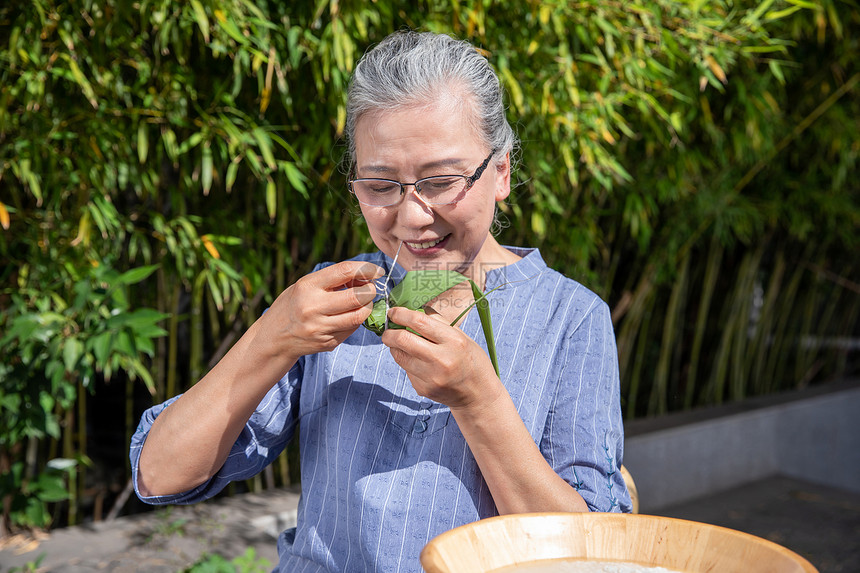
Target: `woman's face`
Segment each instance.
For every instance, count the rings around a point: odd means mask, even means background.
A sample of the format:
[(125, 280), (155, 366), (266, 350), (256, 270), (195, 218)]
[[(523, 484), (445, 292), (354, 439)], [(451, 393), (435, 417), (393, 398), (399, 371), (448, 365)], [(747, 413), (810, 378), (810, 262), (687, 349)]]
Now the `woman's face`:
[[(457, 270), (471, 277), (473, 269), (484, 265), (499, 266), (505, 262), (492, 260), (501, 256), (499, 244), (488, 234), (494, 215), (495, 203), (506, 198), (510, 191), (510, 158), (495, 156), (480, 177), (459, 202), (449, 205), (429, 206), (423, 202), (412, 185), (408, 186), (399, 203), (388, 207), (360, 206), (374, 243), (382, 251), (393, 258), (402, 240), (398, 263), (407, 270), (422, 269)], [(411, 183), (429, 176), (444, 175), (472, 176), (491, 151), (474, 134), (462, 105), (448, 106), (444, 100), (439, 105), (372, 113), (362, 116), (356, 124), (355, 141), (356, 159), (355, 178), (381, 178)]]

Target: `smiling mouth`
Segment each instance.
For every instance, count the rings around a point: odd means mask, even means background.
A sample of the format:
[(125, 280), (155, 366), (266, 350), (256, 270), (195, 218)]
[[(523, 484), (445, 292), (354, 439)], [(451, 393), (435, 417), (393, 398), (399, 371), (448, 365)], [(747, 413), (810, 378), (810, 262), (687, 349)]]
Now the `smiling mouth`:
[(441, 238), (430, 241), (417, 243), (415, 242), (405, 242), (407, 246), (413, 249), (428, 249), (433, 247), (437, 245), (447, 238), (447, 236)]

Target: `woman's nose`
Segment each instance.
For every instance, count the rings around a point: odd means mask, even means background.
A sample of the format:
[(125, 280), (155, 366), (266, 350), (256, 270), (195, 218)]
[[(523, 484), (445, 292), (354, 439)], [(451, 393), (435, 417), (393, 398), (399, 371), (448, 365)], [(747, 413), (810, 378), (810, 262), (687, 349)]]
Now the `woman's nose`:
[(405, 195), (398, 207), (398, 218), (400, 224), (409, 227), (423, 227), (433, 222), (435, 218), (435, 213), (430, 205), (426, 203), (414, 185), (408, 185), (404, 191)]

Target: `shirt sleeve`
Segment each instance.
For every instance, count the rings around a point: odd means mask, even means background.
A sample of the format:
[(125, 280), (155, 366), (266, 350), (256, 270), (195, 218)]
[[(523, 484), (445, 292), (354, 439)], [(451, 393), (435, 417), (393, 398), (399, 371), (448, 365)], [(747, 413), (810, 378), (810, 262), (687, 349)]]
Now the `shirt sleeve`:
[(631, 512), (631, 501), (620, 471), (623, 455), (623, 426), (620, 408), (620, 382), (616, 344), (608, 306), (595, 297), (592, 308), (566, 339), (562, 352), (563, 370), (549, 413), (541, 442), (541, 451), (555, 471), (578, 491), (592, 511), (609, 512)]
[(292, 438), (298, 418), (300, 383), (304, 361), (303, 357), (277, 384), (272, 387), (250, 417), (220, 470), (206, 482), (186, 492), (163, 496), (141, 496), (139, 489), (139, 460), (142, 447), (157, 416), (177, 400), (179, 395), (145, 411), (138, 427), (132, 437), (129, 451), (134, 489), (139, 498), (144, 502), (155, 505), (170, 504), (191, 504), (213, 497), (232, 481), (247, 479), (259, 473), (280, 454)]

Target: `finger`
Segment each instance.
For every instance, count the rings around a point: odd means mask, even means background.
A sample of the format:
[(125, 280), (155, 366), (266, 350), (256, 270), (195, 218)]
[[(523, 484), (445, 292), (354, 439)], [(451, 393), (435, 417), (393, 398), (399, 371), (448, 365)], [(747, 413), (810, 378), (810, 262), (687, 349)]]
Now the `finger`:
[(377, 294), (376, 286), (372, 283), (367, 283), (360, 286), (353, 287), (335, 291), (322, 293), (324, 300), (324, 306), (322, 309), (322, 313), (329, 316), (334, 316), (346, 313), (350, 313), (365, 307), (372, 309), (372, 303)]
[(388, 329), (382, 334), (381, 341), (388, 347), (394, 361), (408, 373), (423, 372), (429, 371), (426, 365), (429, 359), (433, 357), (433, 350), (432, 343), (404, 330)]
[[(411, 365), (433, 361), (439, 357), (440, 347), (437, 343), (408, 330), (399, 328), (389, 328), (384, 331), (381, 337), (382, 343), (391, 349), (396, 361), (409, 372)], [(397, 357), (402, 355), (402, 359)]]
[(385, 273), (382, 268), (372, 263), (364, 261), (344, 261), (329, 266), (307, 276), (309, 282), (313, 285), (326, 290), (335, 290), (355, 284), (362, 285), (382, 277)]
[(353, 331), (365, 321), (370, 314), (373, 308), (373, 302), (368, 303), (354, 309), (335, 315), (331, 315), (326, 317), (331, 328), (346, 331)]
[(404, 307), (392, 307), (388, 312), (388, 319), (404, 327), (410, 328), (426, 339), (435, 343), (441, 343), (447, 338), (450, 333), (451, 327), (446, 323), (421, 312), (410, 310)]

